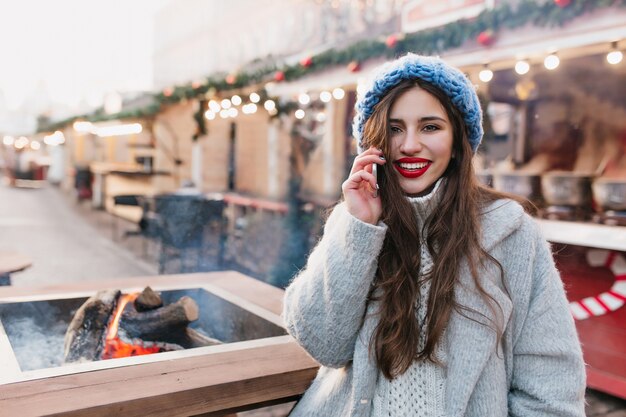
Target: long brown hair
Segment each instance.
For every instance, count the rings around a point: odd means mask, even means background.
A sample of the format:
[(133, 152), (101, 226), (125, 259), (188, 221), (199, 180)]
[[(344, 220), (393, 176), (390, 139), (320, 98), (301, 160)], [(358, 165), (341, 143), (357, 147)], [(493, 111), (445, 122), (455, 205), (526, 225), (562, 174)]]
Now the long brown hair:
[[(390, 155), (389, 132), (389, 112), (396, 99), (412, 88), (419, 87), (436, 97), (444, 107), (453, 128), (453, 156), (444, 174), (447, 179), (437, 208), (423, 224), (427, 232), (426, 245), (433, 259), (433, 269), (425, 276), (420, 276), (420, 242), (425, 230), (419, 230), (412, 207), (401, 188), (390, 161), (379, 169), (379, 181), (383, 212), (381, 220), (389, 227), (379, 259), (371, 300), (380, 300), (379, 321), (370, 344), (380, 369), (387, 378), (391, 379), (405, 372), (414, 360), (429, 360), (436, 363), (435, 350), (442, 337), (453, 309), (463, 314), (470, 309), (457, 303), (454, 296), (454, 289), (458, 279), (461, 261), (466, 260), (481, 297), (486, 301), (494, 316), (485, 318), (484, 324), (492, 327), (500, 340), (503, 325), (496, 318), (499, 307), (494, 299), (483, 290), (478, 277), (478, 267), (488, 260), (495, 263), (502, 273), (501, 264), (480, 246), (480, 211), (487, 203), (506, 196), (481, 185), (476, 179), (471, 161), (473, 153), (467, 138), (466, 127), (461, 114), (441, 90), (416, 78), (401, 82), (382, 98), (364, 127), (364, 147), (377, 146), (386, 155)], [(427, 303), (425, 321), (422, 326), (417, 322), (416, 303), (420, 296), (420, 288), (426, 280), (430, 280), (430, 291)], [(418, 340), (425, 337), (424, 349), (419, 350)]]

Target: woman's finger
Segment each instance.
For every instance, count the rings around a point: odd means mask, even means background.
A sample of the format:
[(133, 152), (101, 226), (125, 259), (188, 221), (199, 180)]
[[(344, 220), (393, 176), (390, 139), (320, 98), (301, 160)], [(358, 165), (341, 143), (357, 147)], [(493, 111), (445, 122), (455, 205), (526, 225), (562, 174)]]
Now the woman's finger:
[(359, 155), (354, 161), (351, 171), (351, 175), (359, 171), (364, 170), (371, 172), (371, 166), (373, 163), (380, 164), (384, 164), (386, 161), (382, 155), (382, 153), (378, 154)]
[(377, 190), (377, 186), (375, 177), (369, 172), (361, 170), (349, 176), (347, 180), (342, 184), (342, 188), (344, 191), (351, 190), (355, 190), (360, 188), (366, 184), (370, 186), (372, 190)]

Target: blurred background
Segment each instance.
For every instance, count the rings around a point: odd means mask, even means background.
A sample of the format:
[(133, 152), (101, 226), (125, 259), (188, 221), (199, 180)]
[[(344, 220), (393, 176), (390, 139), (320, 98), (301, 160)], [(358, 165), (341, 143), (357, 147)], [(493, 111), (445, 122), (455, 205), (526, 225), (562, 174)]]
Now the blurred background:
[(0, 89), (0, 256), (25, 267), (1, 270), (7, 282), (19, 286), (169, 273), (236, 270), (283, 289), (299, 269), (320, 236), (326, 214), (340, 198), (340, 187), (357, 152), (351, 129), (355, 100), (372, 67), (409, 52), (439, 56), (463, 71), (475, 85), (483, 105), (485, 135), (474, 162), (478, 178), (483, 184), (531, 199), (539, 209), (537, 220), (547, 238), (553, 243), (590, 368), (589, 386), (616, 397), (604, 411), (623, 410), (626, 396), (626, 320), (623, 255), (626, 250), (626, 116), (626, 1), (614, 0), (230, 0), (35, 1), (1, 2)]

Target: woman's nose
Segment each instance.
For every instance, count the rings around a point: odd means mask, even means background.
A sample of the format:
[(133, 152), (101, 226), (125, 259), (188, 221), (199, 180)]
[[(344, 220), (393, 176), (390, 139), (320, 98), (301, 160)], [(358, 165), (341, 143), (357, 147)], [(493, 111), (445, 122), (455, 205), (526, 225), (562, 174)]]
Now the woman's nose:
[(421, 151), (423, 147), (421, 140), (418, 133), (414, 131), (409, 130), (406, 134), (400, 148), (403, 153), (408, 154), (413, 154), (417, 153)]

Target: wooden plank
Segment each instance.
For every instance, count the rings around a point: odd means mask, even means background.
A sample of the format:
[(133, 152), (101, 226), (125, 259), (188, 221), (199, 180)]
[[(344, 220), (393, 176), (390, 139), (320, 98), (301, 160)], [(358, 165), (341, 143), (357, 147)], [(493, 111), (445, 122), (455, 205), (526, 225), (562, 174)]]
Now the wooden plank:
[(282, 314), (282, 304), (284, 291), (276, 287), (270, 285), (237, 272), (231, 272), (237, 275), (237, 279), (233, 279), (233, 275), (216, 276), (212, 279), (211, 283), (221, 288), (238, 295), (278, 315)]
[[(77, 292), (96, 291), (109, 289), (132, 288), (143, 288), (149, 285), (154, 287), (159, 286), (169, 287), (174, 286), (182, 288), (200, 287), (208, 282), (210, 283), (217, 280), (222, 281), (227, 281), (230, 279), (239, 279), (245, 275), (232, 271), (220, 271), (216, 272), (212, 272), (188, 274), (177, 274), (167, 275), (104, 279), (96, 281), (90, 281), (66, 283), (56, 283), (51, 285), (37, 286), (14, 286), (10, 288), (4, 287), (0, 287), (0, 302), (4, 298), (10, 298), (22, 296), (30, 296), (60, 294), (72, 292)], [(259, 282), (261, 285), (256, 287), (261, 291), (265, 288), (274, 289), (270, 285)]]
[(552, 242), (614, 250), (622, 251), (626, 251), (626, 227), (616, 226), (611, 226), (581, 222), (556, 221), (556, 220), (535, 219), (539, 225), (546, 239)]
[(133, 366), (12, 384), (4, 386), (0, 394), (0, 407), (6, 415), (17, 415), (24, 416), (48, 414), (92, 416), (107, 416), (121, 412), (125, 416), (185, 416), (245, 406), (279, 398), (288, 398), (303, 392), (316, 373), (317, 365), (295, 342), (287, 342), (276, 346), (267, 346), (242, 352), (229, 352), (168, 362), (159, 362)]

